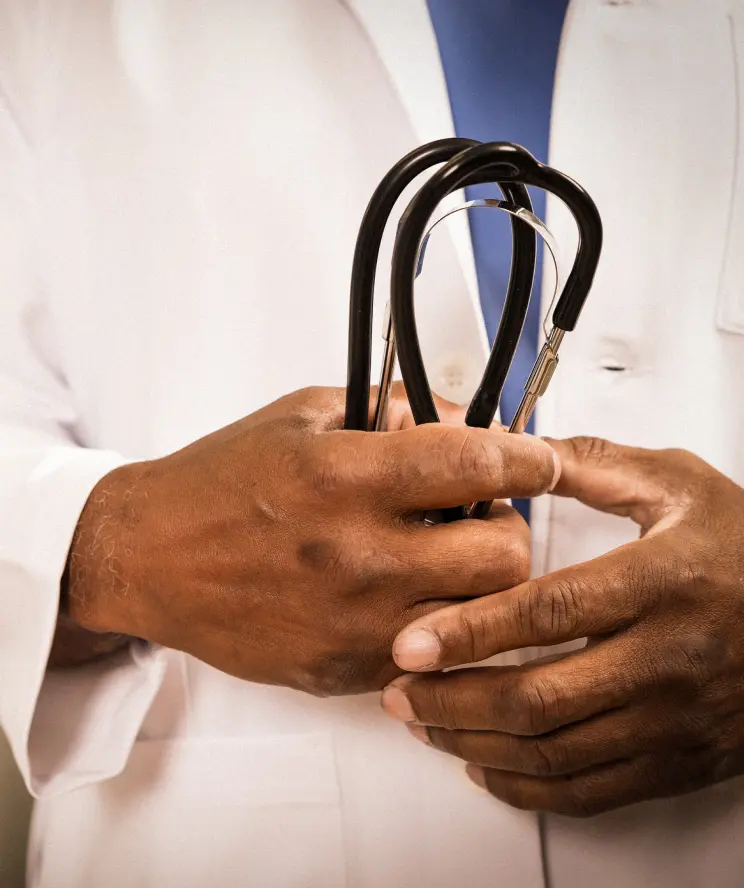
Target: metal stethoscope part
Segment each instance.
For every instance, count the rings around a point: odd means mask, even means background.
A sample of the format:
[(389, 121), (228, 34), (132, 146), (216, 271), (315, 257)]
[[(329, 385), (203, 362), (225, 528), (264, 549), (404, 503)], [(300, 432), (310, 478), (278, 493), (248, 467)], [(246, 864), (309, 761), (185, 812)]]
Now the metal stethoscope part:
[[(550, 316), (565, 279), (564, 266), (561, 260), (558, 243), (544, 223), (532, 212), (503, 200), (493, 199), (478, 199), (468, 201), (441, 214), (430, 224), (421, 244), (416, 269), (416, 280), (422, 274), (428, 244), (434, 229), (441, 223), (458, 212), (479, 209), (495, 209), (505, 212), (533, 229), (541, 237), (550, 256), (554, 273), (554, 288), (552, 297), (543, 325), (545, 345), (525, 386), (525, 393), (510, 427), (511, 432), (523, 432), (529, 421), (537, 401), (547, 388), (558, 361), (558, 351), (563, 338), (563, 331), (549, 330), (547, 320)], [(387, 423), (387, 410), (397, 354), (390, 304), (388, 300), (383, 321), (383, 338), (385, 342), (380, 383), (371, 425), (374, 431), (384, 431)]]

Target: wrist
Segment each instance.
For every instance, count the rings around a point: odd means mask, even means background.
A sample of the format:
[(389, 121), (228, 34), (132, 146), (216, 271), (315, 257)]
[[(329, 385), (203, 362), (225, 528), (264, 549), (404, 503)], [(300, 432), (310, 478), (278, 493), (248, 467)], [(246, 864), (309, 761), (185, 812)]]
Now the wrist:
[(74, 533), (62, 582), (60, 604), (61, 619), (70, 621), (82, 629), (96, 634), (116, 636), (140, 636), (139, 601), (141, 586), (139, 579), (137, 535), (141, 523), (142, 479), (147, 473), (147, 463), (134, 463), (117, 468), (102, 478), (92, 491), (80, 516)]

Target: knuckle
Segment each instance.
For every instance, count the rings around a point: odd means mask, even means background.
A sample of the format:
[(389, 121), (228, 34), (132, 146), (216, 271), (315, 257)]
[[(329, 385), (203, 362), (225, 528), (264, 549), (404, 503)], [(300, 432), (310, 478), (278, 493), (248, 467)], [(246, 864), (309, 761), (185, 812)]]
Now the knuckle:
[(316, 404), (325, 400), (325, 391), (322, 387), (315, 385), (310, 385), (299, 389), (296, 393), (296, 399), (298, 403), (307, 405), (312, 404)]
[(343, 399), (341, 390), (315, 386), (309, 386), (299, 390), (292, 395), (293, 406), (292, 417), (294, 425), (301, 428), (313, 428), (317, 431), (324, 431), (338, 426), (342, 416)]
[(337, 448), (328, 446), (317, 448), (313, 458), (305, 460), (304, 466), (306, 479), (313, 491), (322, 497), (339, 494), (348, 490), (358, 480), (353, 461), (349, 459), (349, 454), (340, 452)]
[(645, 698), (660, 691), (681, 692), (688, 696), (701, 694), (716, 678), (716, 664), (725, 664), (726, 656), (725, 645), (721, 642), (711, 641), (703, 636), (688, 636), (658, 645), (651, 651), (639, 652), (635, 658), (635, 672), (633, 685), (639, 697)]
[(712, 585), (713, 573), (711, 561), (707, 558), (689, 557), (688, 558), (675, 560), (674, 565), (676, 570), (673, 576), (673, 584), (675, 588), (675, 598), (682, 598), (697, 602), (701, 594)]
[(688, 690), (698, 691), (704, 689), (714, 677), (716, 664), (725, 660), (725, 644), (721, 641), (702, 635), (687, 635), (676, 640), (673, 646), (663, 651), (661, 657), (661, 673), (670, 684), (680, 686)]
[(462, 651), (466, 655), (462, 658), (462, 662), (476, 663), (490, 655), (490, 651), (498, 644), (498, 637), (495, 624), (486, 609), (479, 607), (465, 611), (465, 607), (458, 609), (453, 639), (457, 639), (457, 649)]
[(296, 421), (299, 425), (307, 425), (315, 416), (319, 408), (323, 401), (323, 389), (317, 386), (308, 386), (295, 391), (292, 395), (288, 396), (291, 404), (291, 418)]
[(516, 703), (518, 710), (516, 714), (516, 729), (525, 735), (534, 736), (546, 733), (554, 725), (559, 706), (559, 697), (552, 683), (543, 677), (529, 676), (519, 680), (517, 684)]
[(568, 579), (562, 579), (552, 585), (552, 594), (550, 598), (550, 609), (544, 607), (544, 618), (549, 621), (549, 631), (555, 636), (563, 637), (575, 634), (581, 625), (584, 617), (581, 591), (576, 582)]
[(638, 557), (631, 560), (628, 566), (628, 573), (626, 586), (629, 612), (633, 614), (640, 614), (657, 611), (669, 585), (668, 567), (664, 559), (643, 557)]
[(520, 633), (523, 638), (533, 639), (537, 642), (549, 641), (557, 637), (566, 638), (579, 632), (584, 619), (584, 611), (581, 590), (575, 579), (553, 579), (549, 585), (538, 581), (531, 582), (522, 596), (518, 599), (516, 616)]
[[(339, 595), (347, 595), (371, 592), (388, 588), (395, 583), (396, 567), (390, 554), (375, 551), (373, 547), (356, 545), (340, 536), (336, 538), (319, 536), (303, 540), (297, 547), (297, 559), (301, 568), (322, 579), (323, 585), (327, 588), (334, 588)], [(345, 619), (351, 614), (339, 613), (336, 625), (344, 625)], [(354, 616), (360, 618), (358, 612)]]
[(725, 485), (720, 484), (725, 478), (699, 456), (683, 449), (673, 448), (656, 452), (656, 457), (660, 475), (670, 490), (678, 496), (682, 494), (693, 497), (700, 502), (715, 503), (719, 494), (725, 495)]
[(499, 449), (488, 447), (486, 438), (475, 429), (459, 430), (459, 447), (451, 451), (452, 469), (457, 476), (467, 479), (479, 480), (491, 478), (500, 471), (502, 464)]
[(598, 465), (612, 458), (616, 455), (616, 446), (604, 439), (588, 436), (580, 436), (569, 439), (569, 444), (572, 450), (575, 461), (580, 464), (591, 464)]
[[(714, 652), (708, 639), (702, 636), (694, 638), (687, 638), (678, 642), (679, 651), (678, 656), (688, 683), (695, 690), (699, 690), (707, 686), (713, 676), (713, 671), (711, 667)], [(717, 643), (713, 647), (718, 648)]]
[(636, 652), (633, 663), (633, 673), (627, 684), (633, 688), (638, 699), (645, 699), (652, 695), (659, 689), (667, 689), (671, 683), (668, 674), (668, 660), (664, 653), (654, 649), (654, 652), (642, 651)]
[(551, 777), (565, 773), (567, 766), (567, 759), (565, 747), (561, 742), (553, 738), (538, 738), (530, 743), (530, 752), (528, 764), (531, 774), (538, 777)]
[(433, 713), (436, 723), (447, 732), (455, 732), (463, 727), (459, 714), (456, 695), (446, 681), (441, 683), (432, 684), (428, 689), (429, 704)]
[(349, 581), (349, 587), (358, 593), (377, 593), (395, 588), (401, 597), (404, 597), (405, 589), (401, 586), (408, 577), (408, 572), (402, 571), (392, 555), (370, 545), (364, 547), (349, 545), (345, 551), (345, 558), (341, 564)]
[(699, 474), (710, 470), (709, 465), (701, 458), (686, 449), (680, 448), (666, 448), (658, 452), (659, 460), (667, 465), (674, 464), (676, 469), (683, 470), (689, 474)]
[(519, 595), (516, 601), (514, 616), (519, 637), (523, 639), (533, 639), (536, 635), (539, 623), (539, 617), (544, 599), (544, 587), (536, 581), (530, 581), (523, 594)]

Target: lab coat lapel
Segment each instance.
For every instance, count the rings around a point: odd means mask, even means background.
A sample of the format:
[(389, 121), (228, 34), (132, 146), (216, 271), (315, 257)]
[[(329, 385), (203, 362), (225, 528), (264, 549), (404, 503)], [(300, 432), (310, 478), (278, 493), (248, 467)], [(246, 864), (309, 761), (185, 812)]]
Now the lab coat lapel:
[[(367, 33), (389, 75), (414, 130), (419, 143), (454, 136), (455, 132), (447, 88), (435, 34), (425, 0), (345, 0)], [(480, 346), (484, 356), (487, 352), (488, 343), (479, 300), (476, 273), (467, 215), (464, 211), (453, 216), (447, 224), (465, 280), (473, 312), (478, 321)], [(445, 203), (448, 207), (462, 202), (462, 193), (457, 193)]]
[(374, 45), (394, 84), (418, 137), (423, 142), (438, 138), (449, 137), (455, 134), (446, 84), (435, 35), (429, 15), (426, 0), (407, 0), (403, 3), (398, 0), (347, 0), (348, 6), (352, 9)]

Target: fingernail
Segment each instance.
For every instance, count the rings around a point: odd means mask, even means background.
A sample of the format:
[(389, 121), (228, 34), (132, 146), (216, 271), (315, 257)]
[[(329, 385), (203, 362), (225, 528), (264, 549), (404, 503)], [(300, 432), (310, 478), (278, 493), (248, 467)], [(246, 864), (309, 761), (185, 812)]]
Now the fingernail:
[(392, 717), (405, 722), (411, 722), (415, 720), (415, 715), (410, 702), (407, 696), (400, 688), (394, 685), (390, 685), (383, 690), (381, 700), (382, 708)]
[(556, 451), (552, 449), (552, 454), (554, 466), (554, 474), (553, 479), (549, 488), (549, 491), (553, 491), (557, 485), (561, 475), (562, 466), (561, 465), (560, 459)]
[(436, 665), (441, 655), (441, 644), (437, 636), (431, 630), (419, 628), (402, 632), (397, 638), (393, 646), (393, 657), (399, 667), (407, 671), (415, 671), (430, 668)]
[[(557, 485), (561, 475), (562, 467), (557, 451), (551, 448), (554, 470), (553, 478), (547, 492), (552, 492)], [(533, 438), (547, 444), (550, 446), (549, 442), (538, 436), (528, 433), (524, 433), (524, 437)]]
[(466, 767), (466, 773), (470, 780), (482, 789), (487, 789), (485, 774), (483, 768), (469, 763)]
[(424, 743), (425, 745), (430, 746), (431, 742), (429, 737), (428, 730), (425, 726), (416, 724), (408, 724), (407, 729), (414, 738)]

